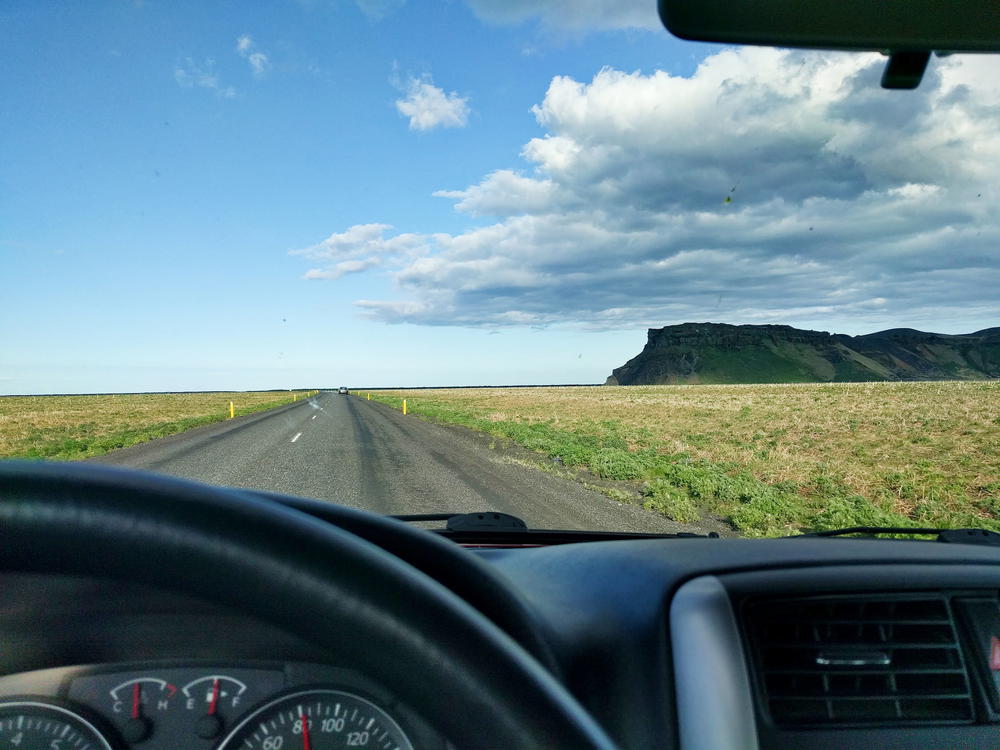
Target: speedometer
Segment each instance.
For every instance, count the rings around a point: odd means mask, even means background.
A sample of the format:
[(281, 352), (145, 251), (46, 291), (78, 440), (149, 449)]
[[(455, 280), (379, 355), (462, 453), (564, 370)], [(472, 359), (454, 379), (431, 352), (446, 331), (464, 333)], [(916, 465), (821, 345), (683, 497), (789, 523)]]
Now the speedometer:
[(397, 722), (385, 711), (370, 701), (352, 693), (330, 689), (315, 689), (288, 694), (278, 698), (257, 709), (238, 724), (219, 746), (218, 750), (331, 750), (356, 747), (378, 750), (413, 750), (412, 744)]

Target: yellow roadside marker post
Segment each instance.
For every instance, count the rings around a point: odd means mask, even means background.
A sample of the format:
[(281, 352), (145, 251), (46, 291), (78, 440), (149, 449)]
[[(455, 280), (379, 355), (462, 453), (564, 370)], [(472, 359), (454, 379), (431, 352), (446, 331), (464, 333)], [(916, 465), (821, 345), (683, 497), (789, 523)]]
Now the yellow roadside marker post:
[(371, 399), (371, 394), (369, 393), (367, 393), (367, 400), (370, 401)]
[(234, 403), (235, 402), (231, 401), (229, 403), (230, 419), (234, 418)]
[(402, 411), (403, 415), (407, 415), (407, 403), (406, 399), (403, 399), (402, 404)]

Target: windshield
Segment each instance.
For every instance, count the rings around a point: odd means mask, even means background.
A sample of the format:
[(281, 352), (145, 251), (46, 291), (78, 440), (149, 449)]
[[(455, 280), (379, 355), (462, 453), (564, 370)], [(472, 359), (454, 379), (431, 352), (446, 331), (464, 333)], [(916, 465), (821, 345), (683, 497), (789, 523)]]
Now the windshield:
[(742, 48), (679, 41), (663, 30), (653, 2), (310, 0), (245, 4), (189, 2), (39, 3), (15, 0), (0, 6), (0, 321), (0, 457), (99, 462), (219, 484), (318, 498), (388, 514), (503, 510), (536, 528), (707, 532), (766, 537), (854, 525), (982, 527), (1000, 530), (1000, 191), (1000, 59), (991, 55), (935, 56), (916, 91), (880, 89), (885, 57), (877, 54)]

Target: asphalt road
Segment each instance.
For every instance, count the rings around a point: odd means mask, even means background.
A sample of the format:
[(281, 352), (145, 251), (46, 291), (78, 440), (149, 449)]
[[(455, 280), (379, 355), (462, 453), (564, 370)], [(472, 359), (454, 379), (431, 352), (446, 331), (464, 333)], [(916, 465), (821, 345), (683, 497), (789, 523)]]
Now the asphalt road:
[(660, 515), (614, 501), (579, 484), (515, 462), (455, 430), (424, 422), (377, 403), (326, 391), (306, 401), (204, 427), (117, 451), (92, 460), (219, 484), (258, 489), (327, 500), (384, 514), (495, 511), (517, 515), (533, 528), (594, 529), (667, 532), (687, 529)]

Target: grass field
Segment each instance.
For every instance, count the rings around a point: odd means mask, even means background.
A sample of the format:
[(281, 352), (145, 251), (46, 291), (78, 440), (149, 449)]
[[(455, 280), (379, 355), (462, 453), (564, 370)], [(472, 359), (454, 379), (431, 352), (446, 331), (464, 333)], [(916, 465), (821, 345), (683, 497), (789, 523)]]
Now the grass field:
[(54, 396), (20, 396), (0, 397), (0, 458), (78, 459), (103, 454), (115, 449), (180, 432), (201, 425), (224, 420), (229, 417), (229, 403), (233, 402), (237, 416), (283, 405), (310, 392), (220, 392), (216, 393), (126, 394)]
[[(693, 522), (706, 513), (723, 517), (745, 536), (765, 536), (857, 525), (985, 527), (1000, 531), (1000, 382), (878, 383), (464, 389), (372, 392), (372, 398), (396, 406), (406, 397), (410, 413), (429, 420), (464, 425), (536, 450), (561, 465), (583, 467), (605, 479), (621, 480), (625, 488), (635, 487), (642, 503), (679, 521)], [(622, 499), (637, 494), (610, 490)]]

